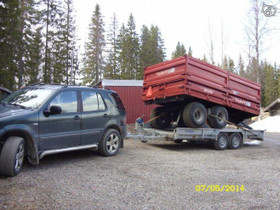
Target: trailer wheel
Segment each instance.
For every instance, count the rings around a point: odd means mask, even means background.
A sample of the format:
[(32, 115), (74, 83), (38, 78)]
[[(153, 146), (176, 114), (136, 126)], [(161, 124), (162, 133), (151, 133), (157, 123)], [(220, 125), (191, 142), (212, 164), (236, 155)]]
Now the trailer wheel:
[(207, 113), (206, 109), (203, 104), (202, 104), (198, 102), (193, 102), (186, 105), (183, 111), (183, 120), (186, 126), (189, 127), (194, 128), (201, 127), (205, 122), (207, 117)]
[(225, 133), (220, 133), (217, 138), (217, 139), (214, 143), (214, 148), (218, 150), (223, 150), (227, 149), (229, 142), (229, 138), (227, 134)]
[[(229, 115), (228, 117), (228, 113), (225, 107), (219, 106), (215, 106), (211, 108), (211, 115), (217, 116), (218, 117), (222, 119), (220, 119), (216, 118), (209, 116), (208, 115), (208, 120), (207, 120), (210, 127), (215, 128), (221, 129), (225, 127), (227, 124), (227, 122), (223, 121), (225, 120), (228, 121)], [(223, 119), (225, 119), (224, 120), (220, 120)]]
[(243, 146), (243, 138), (241, 134), (239, 133), (232, 133), (229, 138), (229, 148), (232, 149), (237, 149)]
[[(151, 121), (151, 126), (152, 128), (163, 129), (167, 128), (170, 124), (171, 123), (171, 119), (170, 115), (167, 110), (166, 108), (162, 107), (157, 107), (153, 109), (150, 116), (150, 119), (155, 119)], [(162, 116), (159, 116), (160, 115)]]
[(174, 140), (175, 143), (182, 143), (183, 140)]

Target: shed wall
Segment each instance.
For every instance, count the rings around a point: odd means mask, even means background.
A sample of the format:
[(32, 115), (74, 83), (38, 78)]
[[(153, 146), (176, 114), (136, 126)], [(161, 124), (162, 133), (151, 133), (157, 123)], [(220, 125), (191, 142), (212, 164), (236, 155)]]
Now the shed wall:
[(157, 106), (155, 105), (145, 105), (141, 98), (142, 96), (143, 91), (143, 87), (141, 86), (106, 86), (106, 88), (109, 88), (114, 91), (118, 93), (125, 107), (127, 115), (127, 123), (129, 124), (134, 123), (137, 118), (143, 115), (144, 115), (144, 120), (145, 122), (150, 119), (150, 113), (153, 108)]

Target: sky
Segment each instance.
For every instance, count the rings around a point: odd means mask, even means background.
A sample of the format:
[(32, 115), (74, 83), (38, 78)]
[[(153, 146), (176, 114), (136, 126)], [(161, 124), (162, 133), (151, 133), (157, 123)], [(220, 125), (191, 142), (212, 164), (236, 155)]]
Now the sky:
[[(233, 1), (219, 0), (171, 0), (137, 0), (78, 0), (73, 0), (76, 11), (76, 21), (78, 29), (78, 36), (80, 40), (81, 51), (88, 36), (88, 28), (96, 3), (100, 5), (102, 15), (104, 16), (105, 26), (105, 30), (109, 27), (114, 11), (116, 15), (120, 27), (122, 23), (126, 23), (131, 12), (134, 17), (138, 34), (140, 34), (142, 25), (150, 26), (153, 24), (158, 26), (162, 34), (166, 49), (167, 59), (170, 59), (172, 53), (175, 49), (177, 42), (183, 43), (187, 49), (191, 45), (193, 53), (193, 57), (202, 58), (205, 53), (209, 60), (209, 25), (212, 32), (214, 47), (214, 54), (216, 63), (221, 63), (221, 28), (224, 27), (225, 43), (224, 53), (231, 56), (237, 62), (240, 53), (246, 61), (247, 43), (247, 39), (244, 29), (247, 22), (247, 17), (250, 6), (250, 0), (237, 0)], [(262, 58), (266, 58), (272, 64), (276, 62), (280, 64), (279, 56), (280, 46), (280, 0), (268, 0), (263, 2), (272, 5), (276, 5), (278, 9), (276, 16), (272, 17), (265, 17), (269, 24), (274, 30), (267, 35), (264, 40)]]

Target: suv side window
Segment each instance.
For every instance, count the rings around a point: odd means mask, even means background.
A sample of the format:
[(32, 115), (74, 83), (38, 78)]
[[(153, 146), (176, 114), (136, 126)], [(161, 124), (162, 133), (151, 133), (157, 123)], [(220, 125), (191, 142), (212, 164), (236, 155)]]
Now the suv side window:
[(81, 94), (82, 94), (83, 110), (84, 112), (93, 111), (97, 111), (98, 109), (98, 101), (96, 92), (90, 91), (82, 91)]
[(55, 105), (60, 106), (62, 109), (62, 114), (69, 113), (73, 113), (77, 112), (78, 105), (77, 100), (77, 92), (75, 91), (64, 91), (66, 92), (62, 92), (59, 94), (51, 101), (50, 106)]
[(102, 97), (100, 94), (93, 91), (82, 91), (81, 94), (82, 92), (83, 109), (84, 112), (95, 111), (101, 110), (105, 110), (106, 108), (106, 106)]

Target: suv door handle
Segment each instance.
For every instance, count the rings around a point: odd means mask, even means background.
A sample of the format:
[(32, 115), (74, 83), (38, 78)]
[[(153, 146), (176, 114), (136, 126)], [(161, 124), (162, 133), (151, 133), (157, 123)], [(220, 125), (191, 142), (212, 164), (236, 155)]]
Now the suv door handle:
[(75, 120), (79, 120), (81, 118), (79, 116), (75, 116), (74, 119)]
[(104, 114), (103, 117), (106, 118), (110, 116), (108, 114)]

